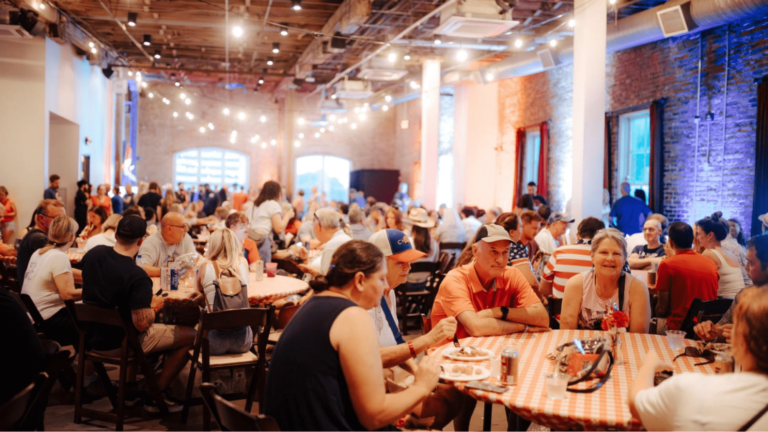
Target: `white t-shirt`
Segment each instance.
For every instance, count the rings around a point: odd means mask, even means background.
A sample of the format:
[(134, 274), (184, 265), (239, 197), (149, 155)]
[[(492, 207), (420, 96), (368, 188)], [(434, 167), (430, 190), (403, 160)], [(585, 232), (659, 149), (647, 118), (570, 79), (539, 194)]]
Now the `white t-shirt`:
[(636, 233), (626, 237), (627, 247), (627, 251), (628, 255), (631, 254), (635, 247), (640, 246), (647, 245), (647, 241), (646, 241), (642, 232)]
[(280, 204), (273, 200), (269, 200), (262, 203), (260, 206), (253, 208), (250, 218), (250, 225), (252, 229), (263, 234), (268, 234), (272, 232), (272, 217), (276, 214), (282, 215), (282, 209)]
[[(372, 319), (378, 335), (380, 347), (388, 347), (397, 345), (393, 332), (389, 325), (385, 314), (381, 306), (379, 305), (367, 311)], [(387, 300), (395, 325), (399, 325), (397, 318), (396, 312), (396, 295), (393, 288), (389, 293)]]
[(331, 263), (332, 256), (339, 247), (345, 243), (353, 239), (339, 229), (325, 245), (322, 250), (320, 265), (320, 270), (323, 275), (327, 274)]
[(21, 292), (30, 296), (44, 319), (48, 319), (65, 306), (54, 281), (55, 277), (65, 273), (72, 273), (71, 265), (67, 254), (58, 249), (53, 249), (40, 256), (39, 250), (32, 254), (25, 275)]
[[(658, 386), (644, 390), (637, 395), (636, 406), (643, 424), (649, 431), (660, 430), (692, 430), (703, 431), (738, 430), (768, 404), (768, 377), (755, 373), (742, 372), (717, 375), (707, 375), (699, 373), (683, 373), (668, 379)], [(768, 413), (752, 426), (751, 431), (768, 430)]]
[(535, 237), (534, 239), (542, 252), (550, 255), (554, 253), (558, 246), (557, 243), (548, 228), (544, 228)]
[(139, 253), (142, 257), (142, 265), (148, 265), (156, 267), (164, 267), (171, 257), (175, 259), (182, 255), (195, 252), (194, 244), (190, 236), (187, 233), (178, 244), (170, 245), (165, 242), (162, 236), (162, 232), (157, 232), (146, 239), (142, 244)]
[(115, 232), (111, 230), (106, 233), (102, 233), (92, 237), (88, 239), (84, 247), (84, 249), (86, 252), (97, 246), (102, 245), (114, 247), (116, 241), (115, 236)]
[[(465, 240), (469, 241), (473, 239), (478, 229), (482, 226), (482, 222), (481, 222), (473, 216), (469, 216), (462, 220), (461, 222), (465, 230)], [(442, 242), (442, 236), (441, 239)]]
[[(213, 283), (215, 279), (215, 271), (211, 261), (207, 261), (201, 283), (209, 305), (213, 306), (215, 298), (215, 288)], [(240, 261), (240, 266), (238, 270), (242, 282), (247, 286), (250, 279), (248, 264), (244, 259)]]

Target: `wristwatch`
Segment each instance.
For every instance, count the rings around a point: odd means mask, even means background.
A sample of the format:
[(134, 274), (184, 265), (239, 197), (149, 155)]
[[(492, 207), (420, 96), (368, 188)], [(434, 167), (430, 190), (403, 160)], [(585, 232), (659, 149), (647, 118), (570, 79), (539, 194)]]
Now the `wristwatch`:
[(502, 315), (501, 318), (502, 321), (506, 321), (509, 312), (509, 308), (505, 306), (501, 306)]

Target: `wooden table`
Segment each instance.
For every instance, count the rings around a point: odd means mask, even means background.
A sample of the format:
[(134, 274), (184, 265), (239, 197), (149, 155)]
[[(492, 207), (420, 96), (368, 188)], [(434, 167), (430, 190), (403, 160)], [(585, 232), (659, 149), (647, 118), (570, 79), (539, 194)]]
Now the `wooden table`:
[[(469, 338), (461, 340), (462, 345), (484, 348), (493, 351), (497, 362), (503, 348), (513, 342), (517, 344), (520, 354), (519, 383), (503, 394), (466, 389), (462, 383), (455, 383), (456, 388), (482, 402), (502, 404), (522, 417), (555, 430), (575, 429), (580, 430), (642, 430), (642, 424), (631, 416), (627, 402), (629, 388), (648, 350), (654, 349), (662, 359), (671, 363), (675, 355), (682, 352), (669, 350), (665, 336), (629, 333), (623, 338), (621, 364), (614, 365), (610, 378), (603, 387), (593, 393), (570, 393), (565, 400), (547, 400), (543, 374), (552, 370), (553, 362), (546, 358), (547, 354), (555, 351), (556, 347), (577, 337), (584, 339), (593, 338), (606, 332), (579, 330), (557, 330), (546, 333), (530, 333), (491, 337)], [(684, 356), (674, 362), (675, 374), (690, 372), (714, 373), (713, 364), (694, 366), (700, 359)], [(443, 365), (460, 363), (441, 356), (443, 349), (454, 345), (448, 344), (434, 350), (433, 356), (437, 355)], [(490, 360), (470, 363), (492, 369)], [(498, 378), (492, 377), (484, 381), (499, 385)], [(694, 345), (694, 341), (686, 340), (687, 345)]]
[[(303, 293), (309, 289), (309, 285), (305, 282), (301, 280), (284, 276), (276, 276), (273, 278), (268, 278), (265, 273), (262, 281), (257, 281), (255, 273), (249, 272), (250, 279), (248, 287), (248, 293), (249, 301), (252, 306), (266, 304), (270, 304), (277, 300), (287, 297), (294, 294), (299, 294)], [(172, 291), (168, 291), (168, 295), (165, 299), (165, 305), (191, 302), (189, 299), (194, 292), (194, 288), (181, 288), (178, 290)], [(152, 278), (153, 284), (153, 291), (157, 291), (160, 287), (160, 277)]]

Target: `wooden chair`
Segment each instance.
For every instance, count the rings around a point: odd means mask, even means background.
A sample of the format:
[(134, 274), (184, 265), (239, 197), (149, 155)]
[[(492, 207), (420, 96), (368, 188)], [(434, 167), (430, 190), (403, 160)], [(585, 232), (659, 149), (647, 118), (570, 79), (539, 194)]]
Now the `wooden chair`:
[(549, 295), (548, 299), (548, 309), (550, 324), (550, 329), (560, 329), (560, 325), (556, 317), (561, 314), (562, 303), (563, 299), (550, 296)]
[(273, 327), (274, 331), (270, 332), (269, 337), (268, 344), (275, 345), (278, 341), (282, 333), (282, 331), (287, 325), (301, 306), (297, 304), (288, 304), (281, 308)]
[(431, 311), (429, 315), (423, 314), (421, 314), (422, 332), (425, 335), (431, 331), (432, 330), (431, 315)]
[(29, 314), (32, 319), (33, 326), (37, 333), (45, 333), (43, 327), (44, 320), (41, 315), (35, 304), (30, 297), (26, 294), (22, 294), (18, 292), (9, 290), (8, 292), (19, 302), (24, 310)]
[[(203, 403), (201, 399), (192, 399), (192, 391), (194, 386), (196, 370), (201, 369), (203, 382), (210, 382), (211, 371), (223, 369), (229, 369), (245, 367), (253, 367), (254, 371), (246, 398), (245, 410), (250, 411), (253, 405), (254, 395), (258, 389), (259, 410), (263, 412), (263, 401), (266, 379), (266, 348), (274, 315), (274, 304), (266, 308), (251, 308), (224, 310), (210, 313), (203, 311), (194, 347), (190, 352), (191, 365), (186, 395), (186, 400), (182, 413), (182, 422), (187, 423), (190, 405), (199, 405)], [(211, 356), (208, 338), (209, 330), (226, 330), (246, 326), (252, 327), (257, 340), (257, 355), (251, 351), (241, 354), (228, 354), (217, 356)], [(205, 430), (210, 430), (211, 420), (209, 411), (203, 410), (203, 421)], [(239, 398), (243, 395), (235, 394), (228, 397)]]
[(431, 310), (436, 295), (444, 277), (441, 273), (437, 272), (435, 276), (429, 277), (423, 291), (409, 292), (404, 284), (395, 289), (398, 305), (397, 314), (401, 333), (404, 335), (408, 334), (411, 320), (417, 320), (417, 327), (422, 314), (428, 314)]
[(459, 250), (459, 251), (463, 250), (466, 244), (467, 243), (440, 243), (440, 249), (441, 251), (446, 250)]
[[(62, 372), (72, 371), (72, 362), (74, 358), (68, 350), (62, 350), (60, 345), (54, 341), (46, 339), (40, 339), (45, 357), (45, 372), (46, 378), (40, 387), (37, 393), (34, 401), (30, 405), (24, 419), (20, 425), (20, 430), (44, 430), (44, 420), (50, 394), (53, 387)], [(72, 381), (68, 381), (70, 388)]]
[(452, 268), (453, 264), (455, 261), (455, 253), (446, 251), (441, 251), (439, 259), (438, 258), (439, 266), (438, 271), (446, 275)]
[(703, 301), (696, 297), (692, 302), (684, 319), (680, 329), (686, 332), (686, 338), (691, 339), (695, 339), (695, 334), (693, 327), (701, 322), (706, 321), (718, 322), (733, 303), (733, 299), (719, 299), (708, 301)]
[(33, 406), (40, 388), (42, 387), (47, 379), (47, 375), (42, 371), (35, 379), (35, 380), (9, 400), (0, 406), (0, 430), (4, 431), (15, 430), (26, 430), (21, 428), (28, 413), (31, 406)]
[[(134, 329), (133, 324), (124, 322), (117, 309), (108, 309), (86, 304), (76, 304), (72, 301), (64, 302), (80, 333), (80, 339), (78, 349), (78, 361), (76, 385), (74, 422), (80, 425), (84, 416), (114, 423), (116, 430), (122, 430), (124, 423), (124, 409), (128, 366), (130, 362), (136, 362), (142, 373), (149, 387), (150, 396), (154, 399), (163, 415), (168, 415), (168, 408), (155, 380), (155, 371), (147, 361)], [(92, 351), (86, 352), (85, 346), (88, 336), (94, 325), (104, 325), (122, 328), (125, 334), (122, 340), (119, 357), (109, 357)], [(83, 407), (83, 390), (86, 359), (92, 361), (99, 377), (106, 391), (115, 413), (109, 413)], [(116, 365), (120, 367), (117, 394), (105, 369), (104, 364)]]
[(217, 393), (214, 386), (209, 383), (203, 383), (201, 387), (204, 402), (219, 424), (223, 431), (280, 431), (279, 427), (275, 419), (271, 417), (263, 415), (254, 416), (232, 404)]
[(0, 263), (0, 286), (1, 286), (9, 291), (20, 293), (21, 291), (21, 285), (17, 279), (17, 266), (12, 264), (6, 263)]

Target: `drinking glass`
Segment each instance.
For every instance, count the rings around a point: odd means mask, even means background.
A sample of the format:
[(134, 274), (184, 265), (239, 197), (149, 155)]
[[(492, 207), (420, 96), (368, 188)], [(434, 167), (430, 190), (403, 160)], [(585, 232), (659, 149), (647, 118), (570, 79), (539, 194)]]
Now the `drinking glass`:
[(268, 277), (275, 277), (277, 272), (277, 263), (266, 263), (265, 267), (266, 267), (267, 278)]
[(556, 372), (546, 373), (544, 375), (546, 386), (548, 399), (557, 400), (565, 399), (567, 395), (567, 386), (570, 378), (567, 374)]
[(668, 341), (669, 348), (673, 350), (684, 349), (685, 345), (684, 339), (687, 332), (676, 330), (667, 330), (666, 333)]

